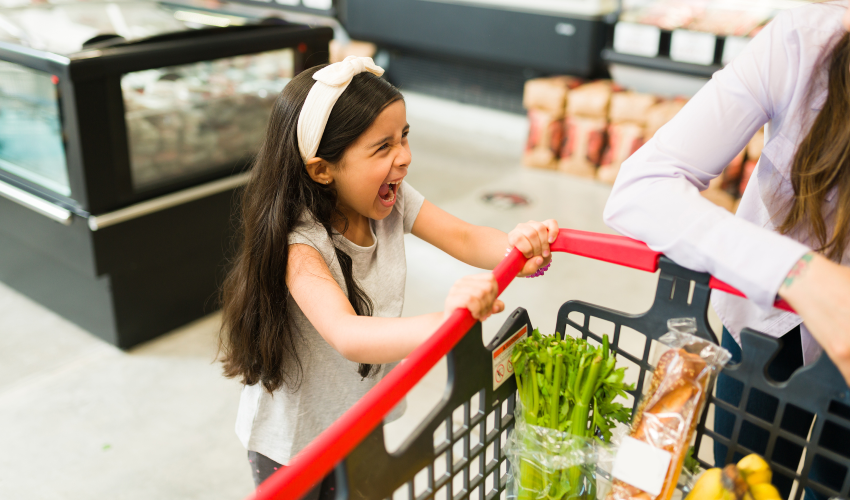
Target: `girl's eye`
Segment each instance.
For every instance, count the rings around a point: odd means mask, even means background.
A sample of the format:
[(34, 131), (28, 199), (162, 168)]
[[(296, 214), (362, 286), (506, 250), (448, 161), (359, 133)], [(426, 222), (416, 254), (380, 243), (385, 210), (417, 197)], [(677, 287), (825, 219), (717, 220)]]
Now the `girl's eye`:
[(388, 148), (389, 146), (389, 144), (388, 143), (384, 143), (383, 145), (379, 147), (378, 151), (381, 151)]

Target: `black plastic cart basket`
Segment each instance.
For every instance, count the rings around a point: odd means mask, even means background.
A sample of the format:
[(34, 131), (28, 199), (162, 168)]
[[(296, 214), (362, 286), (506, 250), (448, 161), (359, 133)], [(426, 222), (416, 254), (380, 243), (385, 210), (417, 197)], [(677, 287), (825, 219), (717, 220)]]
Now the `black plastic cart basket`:
[[(393, 370), (362, 399), (281, 470), (270, 477), (251, 497), (258, 500), (300, 498), (333, 469), (336, 482), (336, 500), (370, 499), (449, 500), (489, 500), (504, 497), (509, 466), (502, 449), (512, 428), (516, 386), (506, 356), (513, 344), (533, 328), (525, 310), (515, 310), (488, 346), (483, 345), (481, 324), (474, 321), (468, 311), (458, 309), (430, 339)], [(796, 484), (794, 500), (801, 499), (807, 487), (828, 497), (847, 499), (850, 492), (850, 449), (841, 449), (837, 442), (850, 442), (850, 390), (834, 364), (824, 354), (813, 364), (798, 370), (789, 380), (779, 383), (769, 378), (766, 368), (781, 346), (781, 341), (746, 328), (742, 333), (743, 357), (740, 363), (724, 368), (721, 374), (740, 386), (743, 396), (736, 402), (710, 397), (697, 427), (694, 456), (716, 441), (728, 447), (724, 464), (753, 452), (763, 455), (773, 468), (775, 484)], [(625, 237), (562, 229), (551, 251), (571, 253), (650, 272), (661, 270), (654, 303), (646, 313), (633, 315), (578, 301), (567, 301), (558, 312), (556, 331), (599, 341), (604, 333), (609, 334), (612, 346), (631, 372), (637, 372), (637, 387), (630, 395), (636, 408), (651, 365), (652, 344), (666, 332), (668, 318), (696, 317), (698, 336), (718, 342), (706, 319), (711, 288), (743, 296), (738, 290), (705, 274), (685, 269), (644, 244)], [(442, 400), (397, 452), (389, 453), (385, 448), (382, 419), (444, 355), (448, 361), (448, 383)], [(494, 271), (501, 293), (524, 265), (526, 259), (515, 248)], [(735, 416), (732, 437), (725, 438), (706, 427), (710, 407)], [(809, 416), (814, 420), (809, 433), (786, 430), (785, 417), (792, 414)], [(765, 420), (763, 412), (754, 414), (748, 402), (755, 393), (775, 403), (772, 419)], [(775, 450), (788, 447), (805, 454), (801, 466), (773, 461)], [(636, 353), (619, 348), (625, 336), (642, 335), (643, 349)], [(744, 436), (759, 434), (767, 437), (765, 449), (748, 449)], [(820, 472), (817, 478), (809, 477), (814, 464)], [(785, 302), (777, 301), (776, 307), (791, 310)], [(715, 465), (700, 459), (704, 468)]]

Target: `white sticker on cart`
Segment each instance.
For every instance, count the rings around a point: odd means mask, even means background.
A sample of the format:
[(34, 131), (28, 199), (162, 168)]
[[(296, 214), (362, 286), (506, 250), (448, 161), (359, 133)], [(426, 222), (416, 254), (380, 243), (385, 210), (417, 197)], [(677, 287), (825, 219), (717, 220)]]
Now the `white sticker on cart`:
[(654, 497), (661, 493), (672, 457), (671, 453), (662, 449), (656, 448), (644, 442), (631, 437), (625, 437), (622, 441), (614, 462), (612, 473), (613, 477), (644, 491)]
[(493, 358), (493, 387), (494, 391), (504, 383), (509, 377), (513, 375), (513, 366), (511, 362), (511, 357), (514, 345), (519, 341), (527, 337), (528, 333), (528, 326), (526, 325), (512, 335), (504, 342), (495, 349), (492, 354)]

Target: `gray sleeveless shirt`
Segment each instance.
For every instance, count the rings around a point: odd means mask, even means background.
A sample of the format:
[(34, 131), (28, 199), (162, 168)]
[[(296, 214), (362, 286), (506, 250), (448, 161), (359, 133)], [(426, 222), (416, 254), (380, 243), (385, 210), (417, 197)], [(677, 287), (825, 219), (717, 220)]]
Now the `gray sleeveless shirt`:
[[(364, 379), (357, 373), (358, 363), (347, 360), (327, 343), (315, 329), (291, 297), (289, 305), (294, 325), (300, 333), (298, 351), (303, 371), (300, 387), (294, 391), (284, 386), (270, 394), (259, 384), (243, 387), (237, 415), (236, 434), (248, 450), (260, 453), (281, 464), (285, 464), (372, 388), (395, 364), (383, 365), (377, 377)], [(404, 234), (409, 233), (424, 201), (423, 196), (403, 181), (391, 214), (381, 221), (370, 220), (374, 243), (369, 247), (359, 247), (336, 232), (332, 242), (324, 228), (305, 218), (305, 222), (289, 235), (289, 244), (304, 244), (313, 247), (321, 254), (342, 291), (348, 293), (334, 248), (334, 243), (352, 258), (354, 278), (373, 302), (373, 317), (400, 317), (402, 313), (406, 274)], [(404, 406), (400, 404), (386, 420), (392, 420), (403, 412)]]

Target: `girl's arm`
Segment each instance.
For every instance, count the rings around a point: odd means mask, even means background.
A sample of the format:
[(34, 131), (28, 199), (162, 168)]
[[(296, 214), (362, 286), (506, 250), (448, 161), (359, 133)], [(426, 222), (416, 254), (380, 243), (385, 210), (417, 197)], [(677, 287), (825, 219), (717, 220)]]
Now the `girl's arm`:
[(482, 321), (494, 313), (502, 312), (504, 304), (496, 299), (498, 287), (491, 273), (464, 277), (454, 285), (446, 300), (446, 310), (442, 312), (406, 318), (388, 318), (357, 316), (344, 293), (334, 279), (324, 260), (317, 250), (307, 245), (296, 244), (289, 247), (286, 283), (293, 298), (307, 318), (325, 340), (347, 359), (358, 363), (381, 364), (398, 361), (406, 357), (436, 331), (442, 322), (457, 308), (468, 308), (475, 318)]
[(459, 260), (474, 267), (493, 270), (505, 256), (506, 250), (510, 247), (517, 247), (529, 260), (520, 275), (532, 274), (551, 261), (549, 246), (558, 236), (558, 224), (553, 219), (542, 222), (531, 221), (519, 225), (509, 234), (493, 228), (470, 224), (444, 211), (425, 199), (412, 228), (413, 234)]

